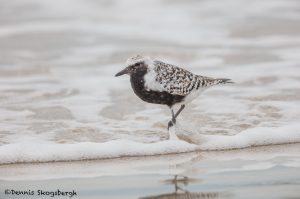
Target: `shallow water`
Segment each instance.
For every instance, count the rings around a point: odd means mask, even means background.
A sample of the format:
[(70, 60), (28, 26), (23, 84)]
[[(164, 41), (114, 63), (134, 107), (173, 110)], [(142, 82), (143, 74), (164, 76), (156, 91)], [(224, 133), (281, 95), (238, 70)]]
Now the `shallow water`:
[[(138, 1), (103, 1), (63, 0), (58, 2), (31, 0), (26, 1), (16, 0), (14, 1), (0, 1), (0, 141), (0, 154), (2, 163), (88, 159), (134, 155), (156, 154), (180, 152), (201, 149), (217, 149), (240, 148), (256, 145), (300, 142), (299, 124), (300, 120), (300, 27), (300, 1), (288, 0), (248, 1), (244, 0), (216, 1), (191, 1), (187, 2), (158, 0), (145, 2), (142, 6)], [(179, 125), (177, 132), (181, 138), (196, 145), (187, 145), (170, 150), (174, 146), (170, 144), (159, 146), (157, 151), (143, 150), (144, 154), (138, 152), (146, 147), (135, 143), (151, 143), (168, 139), (166, 126), (170, 116), (169, 110), (163, 106), (144, 103), (133, 94), (128, 77), (115, 78), (114, 74), (124, 67), (125, 59), (137, 53), (145, 55), (181, 66), (197, 74), (206, 76), (230, 78), (236, 81), (234, 85), (222, 86), (209, 89), (186, 108), (178, 119)], [(93, 143), (102, 143), (119, 139), (126, 146), (133, 146), (124, 155), (121, 149), (111, 149), (111, 145), (94, 147)], [(223, 135), (234, 136), (223, 142)], [(208, 138), (201, 135), (215, 135)], [(56, 152), (60, 146), (62, 152)]]

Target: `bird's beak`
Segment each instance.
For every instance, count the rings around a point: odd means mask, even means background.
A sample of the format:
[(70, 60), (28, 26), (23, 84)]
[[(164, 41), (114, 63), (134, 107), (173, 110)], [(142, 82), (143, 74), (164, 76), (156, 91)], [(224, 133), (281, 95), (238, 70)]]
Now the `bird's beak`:
[(122, 75), (130, 73), (129, 72), (128, 68), (126, 66), (126, 68), (116, 74), (115, 77), (121, 76)]

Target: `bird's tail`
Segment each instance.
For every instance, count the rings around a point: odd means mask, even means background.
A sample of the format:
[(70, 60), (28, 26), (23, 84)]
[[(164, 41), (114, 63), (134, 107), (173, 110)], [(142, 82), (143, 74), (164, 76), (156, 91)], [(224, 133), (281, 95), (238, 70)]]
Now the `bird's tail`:
[(220, 84), (234, 83), (231, 79), (221, 78), (217, 79), (215, 79), (215, 85)]

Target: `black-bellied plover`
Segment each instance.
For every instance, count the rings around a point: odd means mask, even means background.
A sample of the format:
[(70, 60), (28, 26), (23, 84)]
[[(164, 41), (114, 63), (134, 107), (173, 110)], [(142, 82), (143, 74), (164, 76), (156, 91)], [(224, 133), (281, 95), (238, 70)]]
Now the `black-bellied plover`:
[[(186, 104), (198, 97), (201, 92), (210, 87), (218, 84), (233, 83), (230, 79), (220, 78), (213, 78), (197, 75), (179, 67), (146, 57), (140, 55), (136, 55), (128, 59), (126, 63), (126, 68), (119, 72), (114, 76), (120, 76), (126, 74), (130, 75), (131, 85), (136, 95), (144, 101), (157, 104), (165, 104), (171, 109), (172, 117), (171, 121), (168, 122), (168, 129), (174, 125), (178, 116), (184, 108)], [(176, 104), (182, 105), (175, 114), (172, 106)]]

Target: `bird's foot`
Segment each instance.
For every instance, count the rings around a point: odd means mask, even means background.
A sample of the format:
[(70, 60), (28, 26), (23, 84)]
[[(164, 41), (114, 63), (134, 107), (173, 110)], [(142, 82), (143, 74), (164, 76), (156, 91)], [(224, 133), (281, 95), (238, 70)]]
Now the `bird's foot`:
[(172, 120), (168, 122), (168, 130), (173, 126), (176, 124), (176, 119), (174, 118), (172, 118)]
[(168, 124), (168, 130), (174, 125), (172, 121), (169, 121)]

